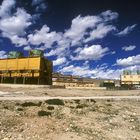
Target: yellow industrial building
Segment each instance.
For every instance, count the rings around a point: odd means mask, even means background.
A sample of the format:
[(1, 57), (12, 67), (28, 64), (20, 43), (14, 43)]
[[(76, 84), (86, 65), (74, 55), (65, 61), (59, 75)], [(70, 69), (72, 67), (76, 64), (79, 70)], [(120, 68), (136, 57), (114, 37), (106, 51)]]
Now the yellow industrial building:
[(124, 71), (120, 78), (121, 79), (121, 83), (122, 87), (124, 85), (140, 85), (140, 71), (132, 71), (134, 72), (130, 71)]
[(15, 57), (12, 56), (6, 59), (1, 59), (0, 62), (0, 83), (7, 83), (24, 84), (44, 84), (51, 85), (52, 83), (52, 62), (46, 59), (41, 55), (39, 55), (43, 53), (37, 54), (35, 53), (40, 51), (31, 51), (29, 57), (25, 57), (18, 55), (17, 54), (19, 53), (14, 53), (14, 55)]

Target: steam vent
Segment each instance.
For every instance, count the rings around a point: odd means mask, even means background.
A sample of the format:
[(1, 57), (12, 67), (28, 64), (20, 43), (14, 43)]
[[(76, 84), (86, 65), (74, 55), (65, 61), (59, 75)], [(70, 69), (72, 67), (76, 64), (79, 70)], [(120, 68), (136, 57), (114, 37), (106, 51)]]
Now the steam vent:
[(7, 59), (1, 59), (0, 62), (0, 83), (5, 83), (24, 84), (35, 84), (48, 85), (52, 85), (52, 62), (47, 59), (43, 57), (43, 52), (40, 50), (31, 50), (28, 57), (24, 57), (22, 53), (20, 52), (14, 52), (16, 51), (9, 52), (8, 57)]

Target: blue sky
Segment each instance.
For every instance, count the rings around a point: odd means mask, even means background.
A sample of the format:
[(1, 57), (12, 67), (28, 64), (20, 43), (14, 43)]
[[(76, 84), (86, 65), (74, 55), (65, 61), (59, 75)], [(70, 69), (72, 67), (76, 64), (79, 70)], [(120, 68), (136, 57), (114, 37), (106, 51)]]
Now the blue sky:
[(27, 56), (30, 49), (40, 49), (44, 51), (44, 56), (53, 61), (55, 72), (60, 72), (66, 74), (79, 75), (79, 76), (95, 78), (107, 78), (118, 79), (123, 70), (140, 70), (140, 49), (139, 45), (140, 27), (139, 23), (140, 19), (139, 15), (140, 11), (140, 7), (137, 0), (73, 0), (69, 1), (63, 0), (2, 0), (0, 4), (0, 58), (6, 58), (9, 51), (22, 51)]

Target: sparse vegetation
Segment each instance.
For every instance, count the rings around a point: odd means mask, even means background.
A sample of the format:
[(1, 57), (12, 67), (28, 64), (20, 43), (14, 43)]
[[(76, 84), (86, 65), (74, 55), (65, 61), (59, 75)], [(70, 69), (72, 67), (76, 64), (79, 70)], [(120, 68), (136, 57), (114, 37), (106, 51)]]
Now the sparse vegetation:
[(50, 110), (54, 110), (54, 106), (48, 106), (47, 109)]
[(22, 103), (21, 106), (25, 107), (36, 106), (41, 106), (42, 102), (35, 103), (33, 102), (24, 102), (26, 103)]
[(38, 116), (51, 116), (52, 113), (47, 111), (41, 110), (42, 111), (38, 111)]
[(22, 111), (25, 110), (21, 107), (19, 107), (15, 110), (20, 111)]
[(77, 108), (84, 108), (89, 106), (86, 104), (80, 104), (75, 107)]
[(46, 103), (50, 105), (64, 105), (64, 101), (59, 99), (48, 99), (50, 100), (46, 100)]
[[(112, 139), (119, 140), (118, 131), (123, 131), (123, 135), (121, 132), (119, 135), (124, 139), (136, 140), (140, 139), (139, 134), (140, 130), (139, 113), (140, 113), (139, 106), (139, 101), (109, 101), (74, 100), (65, 100), (67, 101), (59, 100), (48, 100), (48, 102), (27, 102), (23, 103), (9, 102), (5, 101), (0, 103), (0, 139), (4, 139), (6, 137), (11, 138), (8, 140), (19, 139), (30, 139), (34, 140), (39, 139), (50, 139), (54, 140), (57, 138), (61, 138), (66, 139), (69, 137), (74, 140), (84, 139), (91, 140), (105, 140)], [(52, 137), (56, 135), (56, 138)]]

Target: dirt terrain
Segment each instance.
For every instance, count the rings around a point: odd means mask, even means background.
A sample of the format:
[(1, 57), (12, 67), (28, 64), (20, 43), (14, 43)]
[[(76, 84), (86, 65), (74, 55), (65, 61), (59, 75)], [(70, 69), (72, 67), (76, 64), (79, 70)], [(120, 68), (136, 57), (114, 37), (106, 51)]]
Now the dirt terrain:
[(140, 140), (140, 101), (114, 101), (108, 100), (104, 101), (97, 100), (99, 101), (93, 100), (65, 100), (65, 101), (57, 99), (48, 100), (43, 102), (34, 102), (32, 101), (28, 102), (0, 101), (0, 139), (5, 140), (45, 140), (43, 139), (50, 140)]
[[(4, 87), (0, 87), (0, 96), (4, 95), (11, 96), (25, 96), (29, 95), (34, 96), (44, 96), (55, 97), (59, 96), (64, 97), (74, 97), (78, 96), (77, 97), (100, 96), (139, 96), (140, 94), (140, 90), (90, 90), (84, 89), (86, 90), (80, 89), (82, 90), (78, 89), (57, 89), (41, 88), (16, 88)], [(2, 93), (3, 91), (3, 95)]]
[[(105, 99), (101, 100), (87, 99), (75, 100), (49, 99), (42, 101), (4, 101), (0, 100), (0, 140), (140, 140), (140, 100), (128, 99), (130, 100), (117, 100)], [(83, 90), (52, 89), (36, 88), (34, 89), (14, 88), (1, 88), (0, 96), (2, 97), (6, 96), (11, 97), (17, 96), (20, 97), (32, 95), (35, 96), (68, 96), (66, 97), (75, 96), (112, 96), (110, 95), (116, 96), (120, 95), (127, 96), (125, 95), (135, 96), (140, 96), (140, 91), (105, 91)]]

